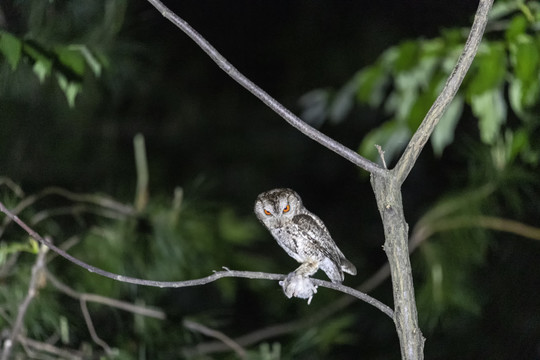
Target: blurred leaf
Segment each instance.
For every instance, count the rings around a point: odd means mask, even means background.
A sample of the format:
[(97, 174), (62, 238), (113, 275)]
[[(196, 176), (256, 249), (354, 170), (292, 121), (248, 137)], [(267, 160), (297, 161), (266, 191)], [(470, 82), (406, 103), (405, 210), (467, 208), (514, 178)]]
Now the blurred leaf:
[(258, 353), (250, 354), (249, 359), (256, 360), (280, 360), (282, 355), (282, 348), (280, 343), (274, 343), (270, 344), (265, 342), (260, 345), (259, 344)]
[(445, 147), (453, 142), (455, 129), (463, 111), (464, 101), (463, 96), (457, 95), (450, 104), (434, 130), (430, 140), (435, 154), (437, 156), (441, 156)]
[(421, 58), (418, 64), (407, 71), (401, 72), (395, 76), (395, 89), (388, 98), (385, 108), (389, 113), (396, 115), (396, 120), (406, 122), (411, 130), (415, 130), (418, 126), (424, 117), (436, 96), (436, 91), (438, 87), (438, 77), (434, 80), (435, 71), (438, 66), (439, 60), (435, 57), (430, 55)]
[(510, 79), (509, 96), (509, 102), (514, 112), (524, 120), (536, 120), (538, 117), (535, 107), (540, 101), (540, 81), (529, 81), (525, 83), (517, 78), (511, 80)]
[(495, 141), (502, 125), (506, 119), (506, 105), (502, 91), (502, 89), (493, 89), (495, 90), (485, 92), (479, 95), (472, 96), (471, 101), (471, 105), (473, 113), (479, 120), (479, 127), (481, 140), (487, 144), (493, 144)]
[(468, 76), (469, 78), (467, 82), (468, 86), (467, 92), (470, 97), (487, 92), (499, 87), (503, 81), (506, 74), (506, 54), (504, 44), (497, 42), (491, 42), (487, 43), (482, 43), (478, 53), (473, 63), (474, 67)]
[(407, 41), (397, 46), (397, 55), (393, 63), (393, 69), (396, 74), (405, 71), (407, 71), (414, 67), (418, 65), (419, 47), (418, 42), (414, 41)]
[(318, 339), (318, 345), (324, 352), (329, 351), (332, 345), (337, 344), (342, 344), (353, 343), (355, 338), (351, 333), (347, 332), (347, 329), (354, 323), (355, 319), (353, 315), (345, 315), (337, 317), (333, 317), (330, 321), (326, 322), (318, 329), (319, 331), (317, 335)]
[(75, 74), (81, 76), (84, 74), (85, 66), (85, 58), (77, 48), (73, 48), (69, 46), (65, 47), (61, 46), (55, 49), (55, 51), (61, 64), (72, 70)]
[(39, 48), (29, 43), (25, 43), (23, 48), (25, 53), (34, 61), (33, 70), (36, 75), (42, 84), (45, 78), (51, 74), (53, 63), (52, 59)]
[(12, 69), (12, 71), (16, 69), (21, 57), (22, 49), (22, 45), (21, 40), (7, 32), (3, 31), (0, 31), (0, 51), (6, 58)]
[(524, 15), (517, 15), (510, 20), (510, 23), (508, 27), (505, 32), (505, 36), (508, 41), (515, 41), (516, 37), (525, 33), (526, 29), (527, 29), (528, 23)]
[(381, 146), (385, 155), (385, 160), (388, 165), (405, 146), (410, 137), (411, 133), (408, 127), (404, 124), (399, 123), (395, 121), (388, 121), (379, 127), (369, 132), (363, 139), (358, 152), (363, 156), (375, 162), (379, 161), (379, 155), (375, 146), (376, 144)]
[(389, 77), (387, 72), (380, 62), (374, 65), (367, 67), (359, 72), (355, 77), (358, 85), (357, 92), (357, 97), (360, 102), (366, 103), (373, 107), (378, 107), (384, 99), (385, 88), (388, 82)]
[(530, 81), (538, 81), (538, 76), (539, 60), (540, 58), (538, 45), (530, 35), (525, 34), (521, 34), (512, 41), (510, 45), (510, 57), (514, 70), (515, 76), (523, 82), (526, 83)]
[(326, 119), (328, 112), (328, 105), (330, 96), (328, 91), (323, 89), (315, 89), (303, 95), (299, 100), (300, 105), (303, 109), (300, 117), (307, 123), (315, 127), (319, 127)]
[(102, 65), (98, 58), (90, 51), (86, 45), (70, 45), (69, 48), (78, 52), (82, 55), (86, 63), (90, 68), (94, 74), (94, 75), (99, 76), (101, 75), (102, 67)]
[(57, 76), (57, 80), (60, 87), (64, 93), (69, 105), (72, 109), (75, 105), (75, 99), (77, 95), (82, 91), (82, 85), (80, 82), (68, 80), (64, 74), (58, 73)]
[[(473, 237), (467, 236), (465, 231), (456, 231), (437, 236), (437, 241), (426, 242), (422, 244), (420, 254), (425, 267), (423, 273), (426, 279), (418, 291), (418, 297), (419, 315), (421, 323), (431, 330), (439, 323), (441, 318), (449, 317), (453, 311), (461, 312), (466, 311), (471, 315), (479, 315), (481, 307), (478, 294), (474, 291), (472, 285), (468, 284), (469, 280), (468, 273), (480, 264), (475, 260), (476, 255), (482, 258), (486, 248), (486, 241), (470, 241)], [(454, 252), (459, 245), (461, 251)], [(457, 240), (457, 236), (461, 236), (461, 241)], [(474, 257), (469, 257), (472, 253)]]
[(254, 221), (239, 218), (232, 209), (223, 209), (218, 216), (218, 227), (220, 234), (223, 238), (225, 240), (235, 244), (248, 244), (254, 241), (256, 234), (260, 232), (261, 227)]
[(516, 1), (496, 1), (493, 5), (488, 15), (489, 20), (492, 21), (505, 17), (514, 12), (518, 9)]
[(426, 86), (419, 94), (416, 100), (413, 104), (407, 118), (407, 123), (411, 132), (414, 132), (419, 126), (433, 104), (444, 85), (446, 80), (446, 76), (439, 72), (437, 75), (430, 79)]
[(46, 78), (50, 75), (52, 67), (52, 62), (48, 60), (46, 61), (42, 61), (40, 60), (35, 62), (33, 67), (33, 71), (36, 75), (41, 83), (43, 83)]
[(109, 0), (105, 2), (105, 6), (104, 27), (113, 35), (119, 32), (124, 22), (124, 19), (127, 6), (127, 0)]
[(389, 114), (394, 114), (397, 121), (404, 123), (406, 123), (409, 117), (410, 112), (417, 98), (418, 94), (417, 83), (413, 73), (402, 73), (395, 78), (395, 82), (396, 90), (390, 94), (384, 106), (385, 111)]
[(516, 156), (520, 153), (525, 149), (529, 147), (529, 134), (523, 129), (519, 129), (513, 133), (509, 131), (506, 136), (510, 138), (508, 142), (510, 146), (508, 152), (510, 162), (517, 157)]
[(344, 119), (350, 112), (354, 105), (354, 96), (357, 86), (355, 79), (353, 79), (343, 86), (337, 93), (331, 102), (329, 110), (329, 118), (332, 123), (336, 124), (344, 120)]

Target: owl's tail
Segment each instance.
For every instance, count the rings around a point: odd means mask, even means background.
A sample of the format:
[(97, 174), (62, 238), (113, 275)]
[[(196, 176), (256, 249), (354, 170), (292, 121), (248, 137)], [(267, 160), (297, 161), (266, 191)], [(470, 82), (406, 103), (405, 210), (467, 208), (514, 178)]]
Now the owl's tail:
[(350, 261), (343, 257), (342, 259), (341, 257), (341, 270), (351, 275), (355, 275), (357, 274), (357, 270), (356, 268)]

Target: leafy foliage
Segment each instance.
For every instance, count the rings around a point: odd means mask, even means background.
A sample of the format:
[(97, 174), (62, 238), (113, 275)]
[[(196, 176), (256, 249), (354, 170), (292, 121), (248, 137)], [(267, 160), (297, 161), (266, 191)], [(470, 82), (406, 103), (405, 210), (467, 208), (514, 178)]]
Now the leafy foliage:
[[(531, 149), (532, 141), (527, 130), (538, 127), (538, 111), (540, 107), (540, 36), (535, 30), (540, 22), (540, 2), (502, 1), (494, 5), (486, 37), (458, 94), (444, 115), (431, 138), (431, 142), (434, 153), (439, 156), (454, 140), (455, 129), (464, 113), (464, 105), (468, 105), (478, 122), (478, 131), (482, 142), (488, 145), (503, 141), (510, 147), (521, 147), (520, 156), (536, 163), (539, 154), (537, 149)], [(318, 90), (307, 94), (310, 101), (302, 100), (304, 120), (319, 125), (325, 118), (335, 122), (343, 121), (351, 111), (354, 101), (382, 110), (389, 120), (368, 133), (360, 143), (359, 153), (373, 160), (378, 159), (374, 144), (381, 145), (389, 162), (398, 155), (420, 123), (443, 86), (454, 65), (466, 39), (465, 30), (445, 30), (439, 38), (407, 41), (384, 52), (375, 63), (361, 70), (332, 97), (330, 90)], [(510, 112), (521, 121), (517, 126), (508, 126)], [(513, 144), (515, 134), (519, 134), (519, 144)], [(509, 101), (510, 109), (507, 108), (506, 97)], [(310, 95), (317, 94), (316, 98)]]
[[(88, 27), (93, 29), (93, 33), (85, 38), (77, 37), (78, 33), (73, 34), (73, 28), (65, 27), (67, 24), (58, 20), (62, 18), (67, 19), (66, 12), (72, 12), (83, 4), (79, 0), (65, 5), (60, 2), (53, 2), (38, 4), (38, 1), (30, 1), (28, 5), (29, 17), (29, 27), (27, 33), (22, 35), (17, 35), (4, 30), (0, 31), (0, 52), (14, 72), (22, 62), (25, 66), (29, 66), (42, 84), (50, 77), (54, 77), (58, 85), (63, 92), (70, 107), (74, 107), (76, 98), (83, 88), (83, 81), (88, 69), (96, 77), (100, 76), (104, 67), (108, 66), (108, 61), (103, 51), (108, 41), (118, 32), (121, 27), (126, 6), (126, 0), (114, 0), (106, 3), (102, 18), (95, 18), (95, 22), (86, 22)], [(100, 5), (98, 1), (90, 12), (100, 11)]]

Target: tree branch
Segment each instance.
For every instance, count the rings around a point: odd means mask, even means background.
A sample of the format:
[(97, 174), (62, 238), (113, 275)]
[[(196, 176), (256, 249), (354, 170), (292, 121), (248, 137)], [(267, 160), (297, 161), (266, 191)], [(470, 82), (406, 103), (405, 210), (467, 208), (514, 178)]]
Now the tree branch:
[(393, 171), (396, 174), (398, 183), (402, 184), (405, 180), (413, 167), (423, 148), (429, 139), (435, 127), (444, 113), (446, 109), (455, 96), (476, 54), (484, 32), (488, 19), (488, 13), (494, 0), (480, 0), (472, 27), (462, 53), (459, 58), (457, 63), (447, 81), (443, 89), (428, 112), (417, 130), (411, 139)]
[[(73, 263), (89, 271), (97, 274), (117, 281), (139, 285), (163, 288), (176, 288), (203, 285), (227, 277), (232, 277), (253, 279), (282, 280), (286, 278), (286, 275), (260, 272), (240, 271), (225, 269), (225, 271), (215, 271), (213, 274), (203, 278), (190, 280), (172, 282), (166, 281), (162, 281), (148, 280), (130, 277), (106, 271), (88, 264), (72, 256), (45, 239), (10, 211), (0, 201), (0, 210), (27, 232), (34, 239), (52, 250), (59, 255)], [(366, 302), (382, 311), (393, 319), (393, 311), (388, 306), (369, 296), (359, 291), (341, 284), (335, 284), (330, 282), (317, 279), (312, 279), (315, 285), (340, 291), (355, 297)]]
[(54, 287), (61, 292), (75, 299), (87, 302), (93, 302), (112, 307), (136, 314), (138, 315), (150, 317), (162, 320), (167, 317), (163, 311), (150, 308), (111, 298), (91, 293), (81, 293), (75, 290), (58, 280), (53, 274), (48, 271), (46, 271), (47, 278)]
[(188, 36), (227, 74), (247, 90), (254, 95), (280, 116), (292, 126), (310, 138), (358, 166), (373, 174), (377, 174), (381, 176), (385, 175), (387, 171), (375, 163), (361, 156), (356, 152), (350, 149), (307, 124), (291, 112), (276, 100), (246, 77), (241, 73), (224, 57), (201, 35), (186, 22), (168, 8), (159, 0), (148, 0), (162, 15), (180, 29)]
[(228, 336), (221, 332), (207, 327), (201, 324), (188, 320), (184, 320), (183, 325), (187, 328), (193, 331), (199, 332), (203, 334), (217, 339), (223, 343), (228, 348), (232, 349), (238, 356), (241, 359), (247, 359), (247, 353), (245, 349), (232, 339)]
[(16, 319), (11, 331), (9, 338), (4, 341), (1, 360), (8, 360), (15, 344), (22, 327), (26, 313), (31, 302), (34, 298), (39, 290), (41, 276), (45, 265), (45, 255), (48, 249), (45, 245), (42, 245), (37, 255), (35, 263), (32, 268), (30, 281), (27, 294), (25, 298), (19, 307)]
[(105, 353), (109, 356), (111, 355), (111, 349), (109, 345), (102, 339), (98, 335), (96, 331), (85, 300), (81, 298), (80, 301), (80, 305), (81, 311), (85, 320), (86, 325), (92, 339), (95, 343), (103, 349)]
[[(85, 355), (82, 351), (62, 349), (55, 346), (51, 344), (34, 340), (20, 335), (18, 339), (21, 344), (25, 346), (30, 347), (38, 351), (53, 354), (57, 356), (61, 359), (81, 360), (85, 358)], [(36, 355), (34, 355), (36, 359), (39, 358), (36, 353)], [(31, 353), (27, 355), (32, 355)]]

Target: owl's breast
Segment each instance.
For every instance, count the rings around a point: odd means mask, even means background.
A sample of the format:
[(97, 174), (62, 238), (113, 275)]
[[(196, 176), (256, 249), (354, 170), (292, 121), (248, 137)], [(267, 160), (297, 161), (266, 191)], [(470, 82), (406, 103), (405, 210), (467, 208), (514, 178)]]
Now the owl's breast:
[(297, 233), (290, 226), (287, 225), (277, 228), (271, 230), (271, 233), (277, 242), (287, 253), (290, 256), (299, 262), (303, 262), (307, 259), (304, 255), (302, 251), (302, 242), (297, 235)]
[(317, 239), (321, 236), (320, 230), (317, 226), (311, 227), (306, 227), (302, 222), (298, 223), (293, 220), (290, 223), (278, 228), (271, 230), (272, 234), (280, 246), (292, 257), (297, 261), (302, 263), (307, 261), (311, 261), (315, 260), (320, 261), (324, 259), (324, 251), (321, 251), (320, 245)]

